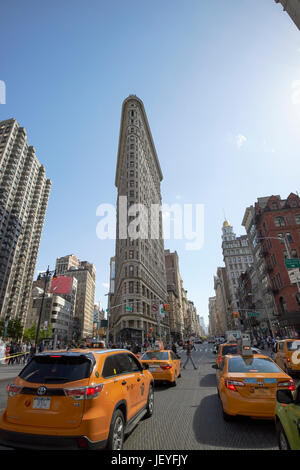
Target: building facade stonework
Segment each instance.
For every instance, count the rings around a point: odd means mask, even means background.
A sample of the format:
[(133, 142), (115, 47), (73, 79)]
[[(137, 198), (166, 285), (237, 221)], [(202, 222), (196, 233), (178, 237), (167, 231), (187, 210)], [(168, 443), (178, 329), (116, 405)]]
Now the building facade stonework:
[(161, 211), (154, 225), (150, 218), (152, 205), (161, 206), (161, 196), (160, 185), (163, 177), (157, 155), (143, 103), (136, 95), (130, 95), (123, 103), (122, 110), (117, 164), (115, 184), (118, 190), (117, 209), (117, 224), (115, 264), (114, 294), (110, 300), (109, 322), (114, 341), (142, 342), (151, 333), (155, 337), (161, 336), (163, 340), (169, 336), (168, 314), (162, 318), (158, 317), (157, 305), (167, 302), (167, 291)]

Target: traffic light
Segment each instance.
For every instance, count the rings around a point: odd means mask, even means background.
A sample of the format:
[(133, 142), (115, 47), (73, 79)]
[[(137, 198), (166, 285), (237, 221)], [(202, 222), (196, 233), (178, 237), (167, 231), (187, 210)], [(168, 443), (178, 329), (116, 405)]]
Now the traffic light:
[(240, 318), (239, 312), (233, 312), (233, 317), (236, 318)]
[(162, 310), (165, 311), (169, 311), (170, 309), (170, 304), (164, 303), (166, 304), (163, 304)]

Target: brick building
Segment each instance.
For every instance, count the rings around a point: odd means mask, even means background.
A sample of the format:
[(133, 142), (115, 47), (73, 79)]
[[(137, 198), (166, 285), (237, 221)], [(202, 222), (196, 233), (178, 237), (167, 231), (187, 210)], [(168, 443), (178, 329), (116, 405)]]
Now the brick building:
[(278, 320), (275, 325), (276, 330), (283, 336), (300, 336), (300, 287), (291, 283), (285, 261), (286, 258), (299, 258), (300, 254), (300, 197), (292, 192), (285, 201), (279, 196), (272, 196), (268, 198), (262, 198), (255, 203), (255, 221), (258, 239), (257, 242), (261, 244), (261, 254), (264, 258), (272, 292), (274, 297), (277, 310)]

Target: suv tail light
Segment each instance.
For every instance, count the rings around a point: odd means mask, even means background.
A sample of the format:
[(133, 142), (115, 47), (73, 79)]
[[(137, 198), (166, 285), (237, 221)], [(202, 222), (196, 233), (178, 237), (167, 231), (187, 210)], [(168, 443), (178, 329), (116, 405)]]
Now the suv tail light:
[(75, 400), (80, 400), (97, 398), (101, 392), (103, 388), (103, 384), (99, 384), (99, 385), (84, 387), (75, 388), (69, 389), (64, 389), (64, 392), (67, 397), (71, 397)]
[(236, 388), (236, 386), (245, 386), (244, 382), (231, 380), (226, 380), (225, 383), (226, 388), (233, 391), (239, 391)]
[(17, 394), (21, 392), (22, 388), (22, 387), (16, 385), (12, 383), (13, 384), (8, 384), (6, 388), (8, 395), (8, 396), (13, 397)]
[(164, 370), (168, 370), (172, 368), (172, 365), (168, 364), (164, 365), (159, 366)]
[(278, 387), (289, 387), (287, 388), (291, 391), (294, 391), (295, 389), (295, 384), (293, 380), (291, 378), (290, 380), (282, 382), (278, 382)]

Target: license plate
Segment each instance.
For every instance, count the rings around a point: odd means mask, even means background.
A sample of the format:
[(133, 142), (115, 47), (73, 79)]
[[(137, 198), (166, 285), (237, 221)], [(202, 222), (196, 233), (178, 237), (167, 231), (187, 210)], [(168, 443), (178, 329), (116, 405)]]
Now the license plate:
[(34, 397), (33, 405), (33, 409), (50, 409), (50, 406), (51, 398), (47, 397)]

